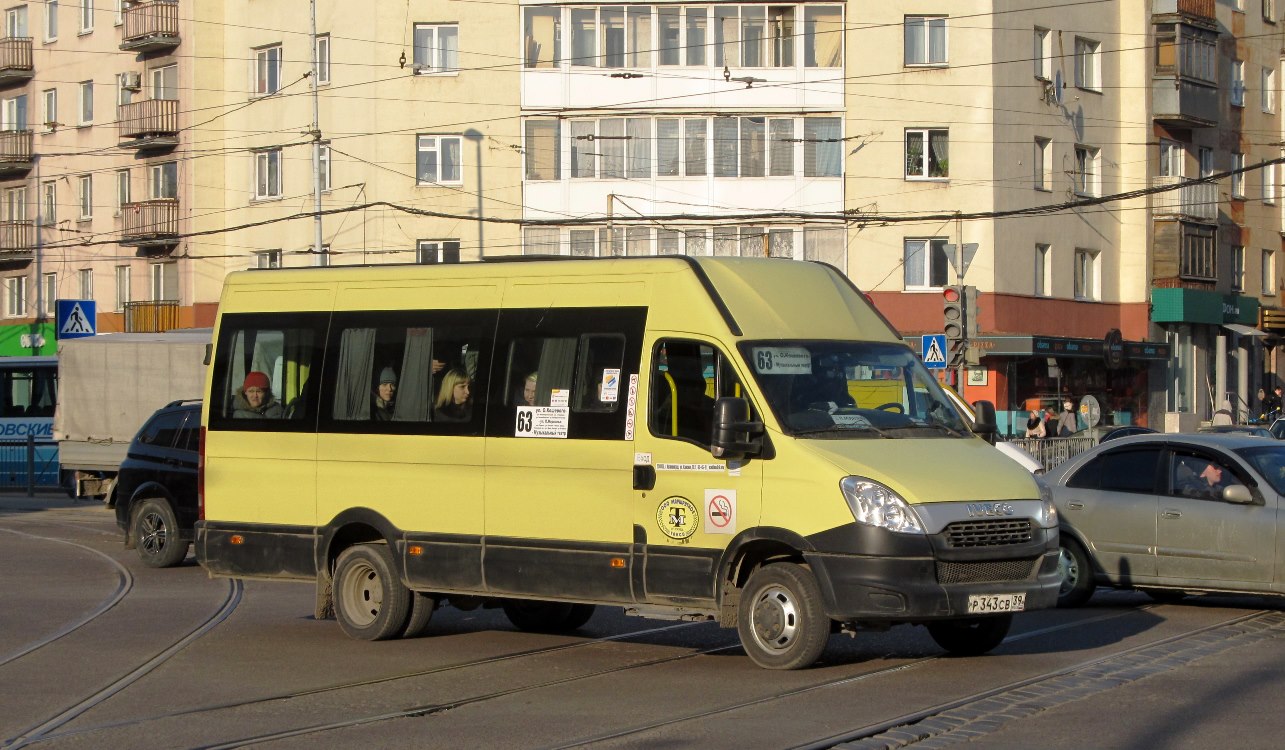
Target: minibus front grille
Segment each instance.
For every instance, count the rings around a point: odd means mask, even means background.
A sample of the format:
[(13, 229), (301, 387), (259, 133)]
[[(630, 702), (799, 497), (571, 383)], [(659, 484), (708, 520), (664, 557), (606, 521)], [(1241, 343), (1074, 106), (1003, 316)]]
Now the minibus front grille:
[(945, 530), (949, 545), (954, 548), (969, 548), (998, 546), (1028, 543), (1032, 541), (1032, 522), (1028, 519), (993, 519), (995, 520), (962, 521), (949, 524)]
[(999, 582), (1031, 580), (1035, 575), (1041, 558), (1034, 559), (968, 562), (959, 562), (937, 561), (937, 582), (945, 584)]

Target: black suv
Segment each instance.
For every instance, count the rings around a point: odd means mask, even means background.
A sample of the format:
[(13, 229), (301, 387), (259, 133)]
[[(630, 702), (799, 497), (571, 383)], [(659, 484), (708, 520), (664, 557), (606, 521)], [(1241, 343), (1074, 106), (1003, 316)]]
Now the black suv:
[(197, 481), (201, 401), (174, 401), (158, 410), (143, 426), (130, 444), (126, 458), (121, 464), (113, 494), (117, 523), (125, 532), (126, 548), (136, 548), (143, 563), (151, 567), (171, 567), (183, 561), (189, 549), (198, 512)]

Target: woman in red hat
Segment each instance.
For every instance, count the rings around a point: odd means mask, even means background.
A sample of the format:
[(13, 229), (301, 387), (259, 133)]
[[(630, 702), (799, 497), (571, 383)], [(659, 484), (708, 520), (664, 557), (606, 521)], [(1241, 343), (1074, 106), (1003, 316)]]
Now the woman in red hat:
[(254, 371), (247, 374), (242, 386), (235, 394), (233, 418), (281, 418), (284, 413), (281, 403), (274, 399), (269, 378), (264, 372)]

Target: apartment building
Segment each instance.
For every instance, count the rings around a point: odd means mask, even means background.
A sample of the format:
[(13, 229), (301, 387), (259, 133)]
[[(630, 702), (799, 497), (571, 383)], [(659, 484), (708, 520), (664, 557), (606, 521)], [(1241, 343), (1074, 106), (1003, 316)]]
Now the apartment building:
[(193, 28), (191, 19), (181, 17), (178, 2), (158, 0), (130, 3), (110, 0), (45, 0), (12, 5), (5, 10), (5, 37), (0, 42), (0, 213), (0, 310), (5, 318), (0, 339), (20, 339), (18, 350), (0, 344), (0, 353), (53, 353), (53, 306), (56, 299), (89, 299), (97, 302), (99, 329), (105, 332), (192, 324), (179, 310), (190, 293), (191, 270), (181, 262), (187, 165), (191, 55), (185, 42)]

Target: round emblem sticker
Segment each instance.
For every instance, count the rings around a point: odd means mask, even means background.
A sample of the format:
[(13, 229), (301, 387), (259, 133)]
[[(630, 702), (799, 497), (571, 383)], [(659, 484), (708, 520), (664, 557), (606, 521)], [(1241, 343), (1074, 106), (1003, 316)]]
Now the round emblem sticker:
[(673, 496), (665, 499), (658, 507), (656, 518), (660, 530), (668, 537), (678, 540), (686, 539), (695, 533), (699, 511), (693, 503), (685, 498), (677, 496)]

